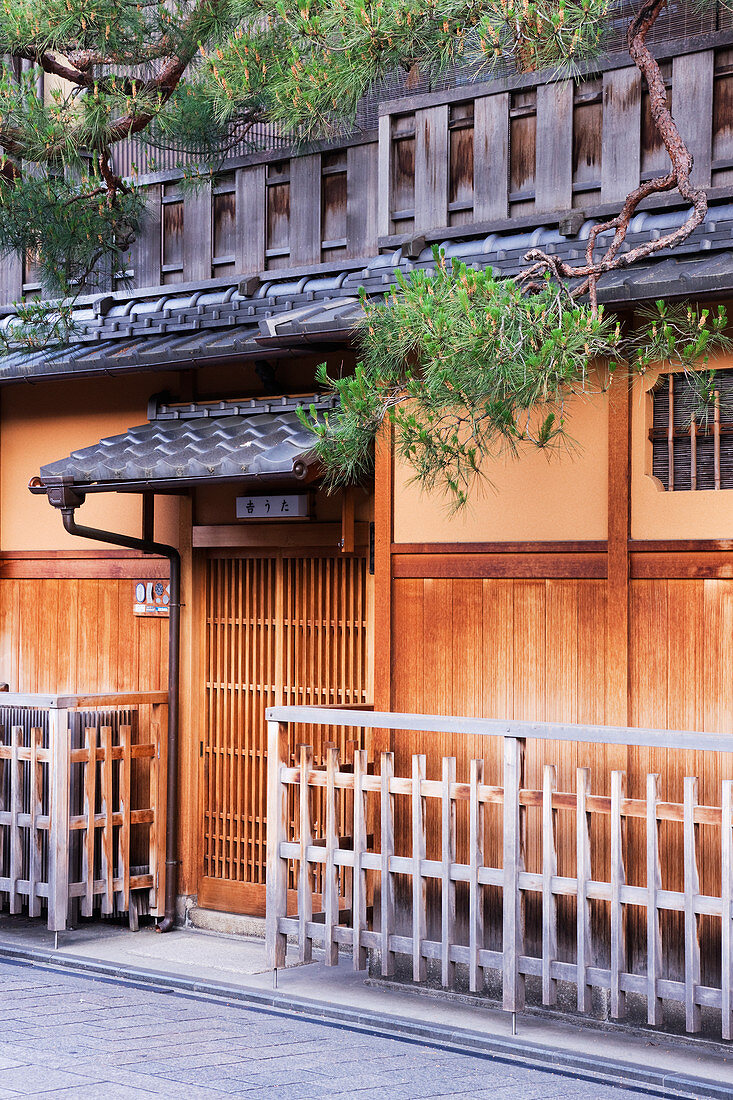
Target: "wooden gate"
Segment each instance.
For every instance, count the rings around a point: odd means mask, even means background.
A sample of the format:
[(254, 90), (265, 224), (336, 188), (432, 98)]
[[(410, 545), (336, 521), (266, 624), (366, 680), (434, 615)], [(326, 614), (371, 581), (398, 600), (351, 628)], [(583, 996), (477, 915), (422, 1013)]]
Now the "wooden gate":
[[(363, 557), (320, 555), (302, 557), (276, 553), (254, 557), (210, 557), (206, 566), (205, 715), (201, 754), (201, 857), (198, 893), (200, 906), (264, 916), (265, 900), (267, 766), (265, 708), (276, 704), (363, 705), (367, 702), (367, 563)], [(307, 732), (318, 758), (333, 733), (319, 737), (317, 729)], [(353, 731), (342, 728), (340, 735), (342, 756), (348, 754)]]

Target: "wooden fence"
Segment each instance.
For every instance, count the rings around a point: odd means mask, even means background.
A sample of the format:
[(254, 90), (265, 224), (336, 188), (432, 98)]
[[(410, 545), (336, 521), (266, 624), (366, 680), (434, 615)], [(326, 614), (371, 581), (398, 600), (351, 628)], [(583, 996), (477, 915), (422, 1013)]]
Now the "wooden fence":
[[(662, 1022), (662, 1001), (681, 1003), (687, 1032), (701, 1030), (701, 1008), (719, 1009), (723, 1038), (733, 1036), (733, 780), (722, 781), (720, 806), (698, 805), (696, 777), (685, 778), (683, 803), (664, 802), (657, 775), (647, 775), (645, 798), (626, 798), (624, 772), (612, 771), (610, 794), (592, 793), (590, 770), (578, 768), (574, 792), (557, 790), (555, 766), (544, 766), (542, 790), (524, 786), (523, 764), (526, 739), (723, 752), (733, 752), (733, 736), (360, 712), (277, 706), (267, 711), (269, 744), (268, 803), (267, 940), (270, 966), (284, 965), (287, 934), (297, 934), (301, 961), (310, 960), (313, 943), (324, 946), (327, 965), (336, 965), (340, 943), (353, 951), (354, 969), (364, 969), (369, 948), (380, 952), (382, 975), (394, 975), (397, 955), (410, 958), (413, 981), (426, 981), (429, 960), (436, 960), (444, 987), (455, 987), (457, 963), (466, 970), (471, 991), (481, 990), (491, 970), (502, 972), (503, 1008), (513, 1012), (523, 1009), (527, 975), (538, 980), (543, 1004), (556, 1004), (559, 981), (574, 986), (578, 1012), (590, 1013), (593, 988), (607, 991), (613, 1018), (625, 1015), (627, 994), (645, 996), (649, 1024)], [(370, 728), (503, 737), (502, 784), (487, 783), (483, 760), (471, 760), (468, 781), (457, 781), (455, 758), (442, 758), (441, 780), (426, 780), (426, 756), (413, 755), (411, 776), (395, 776), (393, 753), (382, 753), (380, 774), (369, 774), (365, 751), (356, 751), (352, 770), (341, 770), (336, 746), (329, 748), (325, 768), (314, 769), (310, 747), (299, 746), (293, 767), (289, 728), (292, 723), (349, 724)], [(671, 869), (660, 861), (660, 827), (682, 829), (683, 890), (666, 888)], [(718, 844), (704, 848), (719, 860), (717, 894), (701, 893), (698, 864), (701, 830), (714, 830)], [(627, 823), (643, 823), (646, 835), (646, 867), (627, 867)], [(541, 937), (537, 955), (529, 952), (523, 917), (528, 904), (540, 901)], [(526, 867), (527, 814), (537, 813), (541, 839), (537, 870)], [(411, 851), (395, 852), (395, 818), (402, 808), (411, 815)], [(325, 836), (313, 838), (311, 805), (314, 788), (326, 793)], [(426, 821), (434, 807), (439, 816), (440, 858), (426, 858)], [(670, 975), (667, 963), (671, 938), (684, 937), (684, 966), (680, 980)], [(701, 921), (709, 944), (715, 942), (718, 965), (701, 971)], [(630, 952), (626, 933), (637, 913), (642, 912), (642, 951)], [(288, 792), (294, 788), (300, 811), (297, 836), (287, 828)], [(591, 931), (605, 921), (609, 956), (600, 961)], [(287, 883), (294, 873), (298, 883), (298, 915), (287, 916)], [(348, 847), (340, 847), (337, 826), (347, 802), (349, 823)], [(558, 821), (570, 815), (574, 822), (563, 849), (558, 846)], [(313, 883), (316, 868), (322, 883), (322, 909), (315, 914)], [(570, 931), (575, 948), (569, 953), (558, 949), (559, 933)], [(339, 904), (345, 878), (350, 879), (350, 909)], [(492, 849), (503, 854), (497, 867), (487, 857)], [(489, 927), (492, 915), (497, 916), (498, 938)], [(599, 838), (608, 851), (599, 859)], [(456, 824), (458, 808), (468, 821)], [(598, 878), (601, 862), (611, 870)], [(367, 832), (376, 821), (373, 844)], [(432, 918), (429, 897), (438, 911)], [(404, 902), (396, 907), (396, 890)]]
[(49, 930), (65, 930), (70, 916), (129, 912), (133, 923), (140, 908), (159, 916), (164, 896), (167, 693), (126, 693), (84, 696), (62, 696), (3, 694), (0, 706), (0, 898), (6, 897), (11, 915), (24, 911), (36, 918), (45, 908)]

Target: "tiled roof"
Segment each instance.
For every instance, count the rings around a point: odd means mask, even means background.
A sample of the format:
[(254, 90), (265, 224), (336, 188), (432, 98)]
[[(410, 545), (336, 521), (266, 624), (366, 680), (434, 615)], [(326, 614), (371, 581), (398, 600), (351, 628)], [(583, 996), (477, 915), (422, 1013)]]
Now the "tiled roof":
[(41, 468), (40, 477), (44, 485), (52, 484), (63, 478), (88, 491), (116, 488), (131, 488), (149, 484), (154, 488), (177, 487), (216, 480), (235, 480), (242, 483), (283, 481), (304, 482), (313, 472), (313, 435), (298, 421), (297, 406), (314, 404), (322, 412), (334, 406), (332, 401), (308, 396), (301, 398), (279, 398), (266, 401), (220, 402), (156, 408), (149, 423), (130, 429), (124, 434), (108, 438)]
[[(357, 293), (362, 286), (371, 296), (381, 296), (395, 283), (396, 273), (433, 265), (432, 247), (426, 246), (415, 259), (406, 258), (401, 248), (373, 257), (364, 265), (333, 273), (280, 278), (266, 276), (253, 293), (244, 294), (246, 283), (216, 284), (193, 290), (167, 289), (157, 297), (141, 292), (135, 297), (108, 296), (77, 311), (77, 342), (61, 349), (0, 355), (0, 384), (31, 378), (149, 370), (235, 359), (264, 357), (292, 346), (322, 345), (347, 338), (361, 312)], [(712, 205), (705, 222), (681, 246), (640, 264), (604, 275), (599, 284), (599, 299), (610, 305), (668, 297), (733, 291), (733, 203)], [(479, 267), (489, 267), (508, 277), (519, 272), (527, 250), (538, 247), (567, 261), (582, 261), (592, 220), (586, 220), (575, 237), (564, 237), (557, 226), (542, 226), (438, 242), (449, 259), (454, 257)], [(638, 213), (633, 220), (624, 250), (660, 235), (685, 221), (686, 210), (673, 209)], [(12, 326), (13, 315), (0, 319), (0, 327)]]

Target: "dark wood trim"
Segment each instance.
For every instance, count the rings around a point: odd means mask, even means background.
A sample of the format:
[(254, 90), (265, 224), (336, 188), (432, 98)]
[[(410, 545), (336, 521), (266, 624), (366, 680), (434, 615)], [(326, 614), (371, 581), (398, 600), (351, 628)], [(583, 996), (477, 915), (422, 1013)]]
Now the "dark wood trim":
[(461, 543), (392, 543), (392, 554), (407, 555), (419, 555), (428, 554), (433, 555), (494, 554), (553, 554), (606, 553), (607, 545), (606, 540), (556, 541)]
[(733, 559), (728, 552), (711, 552), (705, 553), (693, 552), (667, 553), (635, 553), (631, 555), (631, 564), (630, 575), (633, 580), (650, 579), (733, 579)]
[(46, 550), (4, 551), (0, 552), (0, 562), (20, 560), (36, 560), (40, 561), (59, 560), (101, 560), (116, 559), (153, 560), (167, 561), (165, 559), (143, 554), (141, 551), (124, 549), (96, 550), (83, 550)]
[(169, 567), (167, 559), (138, 557), (133, 559), (107, 558), (33, 558), (0, 560), (0, 580), (29, 580), (114, 579), (147, 580), (168, 579)]
[(686, 539), (674, 540), (633, 540), (629, 540), (629, 549), (632, 554), (646, 553), (667, 554), (694, 553), (733, 553), (733, 539), (703, 540)]
[(487, 579), (491, 578), (518, 579), (604, 579), (606, 575), (606, 555), (597, 553), (526, 553), (470, 554), (447, 555), (443, 554), (397, 554), (392, 557), (393, 575), (395, 579)]
[[(375, 485), (374, 508), (375, 537), (374, 546), (374, 646), (373, 650), (374, 710), (390, 711), (392, 699), (391, 688), (391, 630), (392, 562), (394, 474), (392, 436), (392, 426), (387, 421), (382, 428), (378, 438), (375, 453)], [(392, 737), (387, 731), (373, 731), (371, 748), (373, 753), (389, 749)]]
[(605, 722), (610, 725), (627, 726), (629, 716), (629, 596), (630, 474), (631, 385), (628, 379), (619, 374), (609, 388), (608, 426), (608, 524), (606, 654), (606, 707)]

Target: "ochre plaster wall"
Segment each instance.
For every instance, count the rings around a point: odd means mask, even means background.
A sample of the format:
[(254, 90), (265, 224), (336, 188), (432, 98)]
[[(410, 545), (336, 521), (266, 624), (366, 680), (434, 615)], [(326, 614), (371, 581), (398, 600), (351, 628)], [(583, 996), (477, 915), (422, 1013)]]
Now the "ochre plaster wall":
[[(41, 465), (63, 458), (75, 450), (97, 443), (100, 438), (125, 432), (127, 428), (147, 422), (146, 403), (151, 394), (177, 385), (176, 375), (136, 376), (6, 387), (0, 397), (0, 548), (4, 551), (101, 549), (103, 545), (68, 536), (62, 526), (60, 514), (50, 507), (45, 496), (32, 496), (27, 487), (30, 478), (38, 474)], [(140, 535), (141, 498), (136, 494), (90, 494), (76, 515), (79, 523)], [(177, 542), (179, 501), (177, 497), (158, 497), (156, 501), (156, 537), (167, 542)]]
[[(655, 370), (636, 382), (632, 398), (632, 432), (631, 451), (632, 473), (631, 496), (631, 536), (637, 540), (668, 539), (730, 539), (733, 535), (733, 492), (725, 490), (678, 491), (666, 492), (660, 482), (652, 476), (652, 445), (648, 435), (652, 420), (652, 396), (650, 391), (659, 374)], [(711, 366), (722, 368), (733, 368), (733, 357), (729, 354), (711, 362)]]
[(607, 449), (608, 427), (607, 401), (604, 395), (573, 398), (568, 409), (568, 433), (574, 442), (570, 450), (563, 448), (544, 453), (527, 448), (516, 458), (509, 457), (492, 463), (485, 484), (478, 483), (469, 506), (459, 515), (450, 517), (446, 498), (437, 493), (427, 494), (410, 482), (412, 469), (395, 460), (394, 537), (396, 543), (585, 540), (604, 540), (607, 533)]

